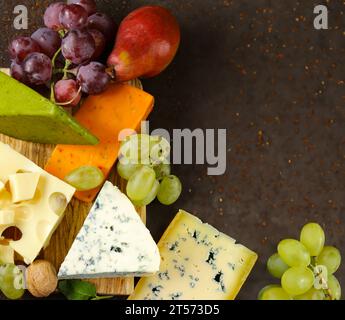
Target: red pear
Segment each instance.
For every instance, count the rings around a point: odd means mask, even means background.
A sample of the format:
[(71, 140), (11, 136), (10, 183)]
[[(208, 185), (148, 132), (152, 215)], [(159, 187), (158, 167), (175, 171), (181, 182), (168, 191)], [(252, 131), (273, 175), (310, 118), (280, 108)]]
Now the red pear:
[(128, 81), (140, 77), (149, 78), (157, 75), (167, 68), (175, 56), (179, 46), (180, 40), (180, 29), (176, 18), (165, 8), (158, 6), (145, 6), (134, 11), (127, 16), (122, 22), (119, 28), (114, 48), (108, 59), (108, 65), (114, 67), (117, 81)]

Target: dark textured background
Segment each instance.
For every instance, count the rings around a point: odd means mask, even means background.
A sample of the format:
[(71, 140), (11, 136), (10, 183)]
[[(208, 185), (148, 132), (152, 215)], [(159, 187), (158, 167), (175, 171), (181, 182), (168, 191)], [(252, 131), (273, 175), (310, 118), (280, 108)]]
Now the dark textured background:
[[(274, 252), (281, 238), (298, 237), (300, 228), (308, 221), (316, 221), (323, 225), (327, 234), (327, 243), (337, 246), (344, 254), (345, 174), (345, 111), (344, 100), (345, 18), (343, 1), (327, 1), (330, 11), (330, 28), (327, 32), (313, 30), (313, 7), (323, 1), (239, 0), (103, 1), (99, 0), (100, 9), (111, 14), (118, 22), (133, 9), (144, 4), (161, 4), (171, 9), (177, 16), (182, 28), (182, 44), (176, 60), (166, 72), (157, 78), (144, 81), (145, 89), (156, 97), (156, 108), (150, 118), (152, 128), (228, 128), (228, 169), (223, 177), (207, 177), (206, 166), (176, 166), (173, 171), (183, 180), (184, 192), (179, 202), (168, 208), (155, 203), (148, 211), (148, 225), (157, 240), (178, 210), (182, 208), (194, 213), (257, 252), (260, 259), (240, 294), (239, 299), (255, 299), (259, 290), (267, 284), (274, 282), (265, 270), (266, 259)], [(16, 1), (0, 0), (0, 66), (8, 65), (6, 50), (8, 39), (16, 34), (12, 26), (13, 6), (26, 3), (30, 8), (30, 33), (42, 23), (42, 14), (49, 1), (20, 0)], [(343, 285), (345, 280), (345, 263), (337, 275)]]

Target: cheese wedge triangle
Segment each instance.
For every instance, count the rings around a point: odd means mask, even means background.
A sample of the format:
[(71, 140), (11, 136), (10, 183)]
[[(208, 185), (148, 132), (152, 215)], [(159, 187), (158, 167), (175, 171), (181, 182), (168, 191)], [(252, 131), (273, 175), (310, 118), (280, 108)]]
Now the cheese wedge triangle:
[(73, 117), (67, 113), (63, 107), (56, 105), (32, 89), (12, 78), (0, 71), (0, 132), (11, 137), (26, 141), (48, 144), (89, 145), (97, 145), (99, 141), (90, 131), (85, 128)]
[(143, 223), (129, 199), (118, 188), (113, 186), (110, 182), (106, 182), (94, 204), (82, 228), (76, 238), (68, 254), (60, 268), (58, 275), (59, 279), (107, 278), (122, 277), (140, 276), (153, 274), (159, 271), (160, 263), (160, 257), (158, 248), (149, 231)]

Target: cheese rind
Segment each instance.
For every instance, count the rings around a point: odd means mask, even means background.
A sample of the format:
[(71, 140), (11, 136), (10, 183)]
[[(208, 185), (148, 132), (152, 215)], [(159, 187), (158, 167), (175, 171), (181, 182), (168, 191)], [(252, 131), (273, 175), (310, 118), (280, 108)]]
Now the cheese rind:
[(39, 181), (40, 173), (34, 172), (36, 173), (20, 173), (14, 174), (9, 176), (9, 180), (12, 197), (12, 201), (15, 203), (23, 201), (32, 200), (34, 197), (37, 187)]
[[(24, 258), (24, 262), (30, 264), (36, 258), (40, 251), (47, 243), (55, 230), (63, 218), (63, 214), (75, 191), (73, 187), (46, 172), (31, 161), (11, 148), (11, 147), (0, 142), (0, 180), (7, 181), (10, 176), (15, 175), (18, 171), (39, 174), (40, 176), (34, 198), (32, 200), (21, 202), (15, 205), (8, 202), (9, 193), (7, 192), (0, 194), (0, 198), (1, 210), (8, 209), (15, 211), (15, 222), (13, 225), (21, 231), (22, 235), (21, 239), (17, 241), (10, 241), (9, 246)], [(58, 210), (50, 205), (50, 199), (57, 194), (61, 194), (66, 200), (63, 204), (64, 207)], [(5, 226), (0, 226), (0, 236), (7, 227)]]
[(234, 300), (257, 260), (257, 254), (241, 245), (237, 244), (235, 240), (221, 233), (208, 224), (203, 224), (198, 218), (183, 211), (180, 211), (165, 232), (158, 245), (162, 259), (160, 270), (157, 275), (140, 280), (129, 300)]
[(104, 278), (141, 276), (158, 272), (160, 263), (160, 257), (158, 249), (149, 231), (140, 218), (133, 205), (127, 197), (118, 188), (113, 186), (110, 182), (106, 182), (95, 202), (81, 230), (77, 236), (68, 254), (60, 268), (58, 275), (59, 279)]

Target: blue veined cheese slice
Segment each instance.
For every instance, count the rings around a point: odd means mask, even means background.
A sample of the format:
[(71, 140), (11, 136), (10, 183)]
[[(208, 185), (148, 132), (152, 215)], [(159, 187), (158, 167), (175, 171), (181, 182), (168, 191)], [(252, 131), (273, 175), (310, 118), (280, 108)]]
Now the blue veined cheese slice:
[(162, 259), (159, 273), (153, 276), (141, 279), (135, 289), (129, 300), (233, 300), (236, 296), (250, 273), (257, 259), (257, 254), (236, 242), (236, 241), (207, 224), (202, 223), (198, 218), (181, 210), (165, 232), (158, 245)]
[(150, 275), (159, 271), (160, 261), (160, 256), (158, 248), (149, 231), (143, 223), (130, 200), (118, 188), (113, 186), (110, 182), (106, 182), (103, 187), (90, 212), (81, 230), (75, 240), (58, 273), (59, 279), (107, 278), (141, 276)]

